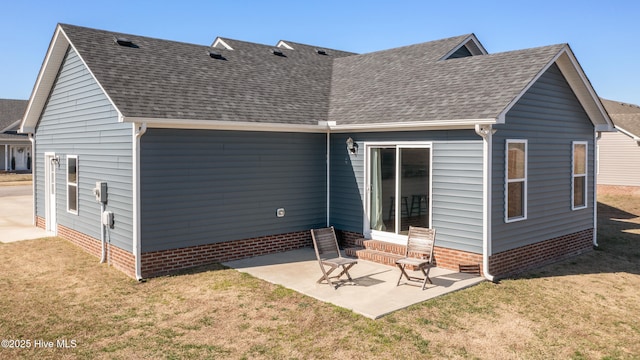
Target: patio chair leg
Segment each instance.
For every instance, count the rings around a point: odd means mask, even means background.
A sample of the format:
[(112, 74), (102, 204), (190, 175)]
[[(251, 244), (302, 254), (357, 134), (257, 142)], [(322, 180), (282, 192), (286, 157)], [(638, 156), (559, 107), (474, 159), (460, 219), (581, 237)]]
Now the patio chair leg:
[(330, 279), (330, 274), (337, 268), (332, 268), (325, 272), (323, 270), (324, 275), (317, 281), (317, 283), (321, 283), (322, 281), (327, 280), (327, 281), (330, 285), (334, 286)]
[(432, 284), (432, 282), (428, 275), (430, 270), (430, 267), (428, 267), (426, 271), (424, 270), (426, 269), (422, 268), (421, 269), (424, 275), (424, 279), (422, 287), (423, 291), (426, 287), (427, 283)]

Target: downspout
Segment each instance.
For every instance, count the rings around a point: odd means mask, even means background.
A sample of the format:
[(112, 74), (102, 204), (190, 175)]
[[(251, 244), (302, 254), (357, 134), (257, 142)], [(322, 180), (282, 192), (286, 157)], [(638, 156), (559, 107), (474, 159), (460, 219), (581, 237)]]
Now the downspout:
[(34, 133), (28, 133), (28, 137), (31, 143), (31, 153), (32, 159), (31, 163), (32, 179), (32, 206), (33, 216), (32, 214), (33, 221), (33, 225), (37, 226), (36, 201), (36, 174), (35, 167), (36, 163), (35, 142)]
[(330, 133), (331, 132), (327, 131), (326, 136), (326, 208), (327, 206), (326, 215), (326, 226), (329, 227), (330, 225), (330, 164)]
[(141, 267), (141, 229), (140, 225), (141, 219), (140, 190), (140, 139), (145, 133), (147, 129), (146, 123), (139, 124), (134, 122), (133, 127), (134, 134), (133, 149), (133, 213), (133, 252), (135, 259), (135, 276), (137, 280), (142, 280)]
[(104, 263), (106, 260), (106, 247), (105, 230), (105, 226), (102, 221), (102, 215), (104, 214), (105, 210), (105, 205), (102, 201), (101, 203), (100, 216), (99, 215), (100, 221), (100, 233), (101, 239), (100, 237), (101, 243), (101, 256), (100, 263)]
[(597, 212), (597, 176), (599, 163), (598, 154), (598, 142), (602, 136), (602, 132), (596, 131), (594, 135), (594, 167), (593, 172), (594, 170), (593, 201), (594, 201), (593, 206), (594, 215), (593, 216), (593, 246), (598, 248), (597, 235), (597, 217), (598, 219)]
[(489, 255), (491, 251), (491, 228), (492, 224), (491, 215), (491, 205), (492, 167), (492, 136), (495, 131), (491, 125), (485, 125), (475, 124), (475, 132), (483, 138), (483, 273), (485, 278), (490, 281), (495, 282), (494, 276), (489, 273)]

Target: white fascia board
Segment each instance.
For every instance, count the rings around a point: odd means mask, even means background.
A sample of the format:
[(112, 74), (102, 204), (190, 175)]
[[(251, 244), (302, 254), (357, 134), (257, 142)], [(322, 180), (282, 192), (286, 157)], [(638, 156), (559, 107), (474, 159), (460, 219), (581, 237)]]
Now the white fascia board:
[(37, 122), (46, 103), (65, 55), (69, 44), (67, 37), (63, 34), (60, 25), (58, 25), (49, 46), (32, 92), (23, 118), (20, 127), (19, 132), (24, 133), (34, 133)]
[[(466, 38), (458, 45), (451, 50), (439, 59), (439, 60), (443, 60), (448, 59), (451, 55), (457, 51), (462, 47), (466, 45), (470, 42), (474, 42), (473, 43), (481, 53), (481, 55), (486, 55), (488, 54), (487, 50), (486, 50), (473, 33)], [(480, 55), (478, 54), (471, 54), (474, 56)]]
[(337, 125), (333, 122), (328, 125), (331, 132), (372, 132), (395, 131), (439, 130), (470, 129), (474, 129), (476, 124), (495, 124), (497, 119), (489, 118), (487, 119), (468, 119), (452, 120), (430, 121), (403, 122), (389, 123), (374, 123)]
[(0, 138), (0, 144), (28, 144), (30, 140), (29, 139), (27, 136), (23, 136), (22, 135), (23, 139), (17, 138)]
[(281, 40), (277, 43), (276, 47), (279, 48), (284, 48), (290, 50), (294, 50), (294, 48), (284, 41), (282, 40)]
[(19, 132), (24, 133), (33, 133), (43, 111), (56, 80), (66, 54), (69, 47), (72, 47), (87, 70), (119, 115), (119, 119), (123, 118), (121, 113), (86, 63), (81, 55), (69, 40), (61, 26), (58, 24), (38, 76), (23, 119), (20, 126)]
[(167, 119), (132, 117), (122, 117), (122, 122), (137, 123), (146, 123), (149, 128), (184, 129), (249, 131), (284, 132), (319, 133), (333, 132), (337, 133), (344, 132), (372, 132), (395, 131), (438, 130), (473, 129), (476, 124), (495, 124), (497, 119), (480, 119), (432, 121), (391, 123), (338, 125), (333, 121), (319, 121), (317, 125), (286, 124), (272, 123), (242, 122), (206, 120), (174, 119)]
[(569, 85), (583, 107), (597, 131), (613, 131), (613, 123), (587, 78), (568, 45), (565, 45), (536, 75), (510, 103), (505, 108), (498, 116), (498, 123), (504, 123), (506, 115), (511, 109), (530, 88), (554, 63), (558, 66)]
[(221, 47), (227, 50), (234, 50), (229, 44), (225, 42), (222, 38), (218, 37), (217, 37), (212, 45), (213, 48), (219, 48)]
[(637, 142), (640, 142), (640, 137), (637, 136), (621, 127), (617, 126), (616, 125), (616, 129), (620, 132), (627, 136), (628, 136)]
[(602, 128), (598, 131), (613, 131), (614, 127), (613, 122), (603, 106), (601, 101), (569, 46), (567, 44), (556, 61), (556, 62), (561, 71), (594, 125), (594, 126)]
[(283, 124), (275, 123), (242, 122), (228, 121), (202, 120), (145, 118), (137, 117), (122, 117), (122, 122), (141, 123), (146, 123), (149, 128), (186, 129), (217, 130), (254, 131), (279, 132), (321, 133), (327, 133), (327, 126), (320, 123), (316, 125)]
[[(3, 129), (0, 129), (0, 133), (3, 133), (7, 131), (16, 130), (16, 131), (19, 130), (19, 126), (21, 122), (21, 119), (18, 119)], [(15, 128), (18, 127), (17, 129)]]

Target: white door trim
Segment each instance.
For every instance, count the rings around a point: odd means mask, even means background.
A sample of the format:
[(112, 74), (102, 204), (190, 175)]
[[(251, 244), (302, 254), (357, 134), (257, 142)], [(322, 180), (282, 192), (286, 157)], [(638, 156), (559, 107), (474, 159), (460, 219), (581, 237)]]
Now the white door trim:
[(57, 160), (55, 152), (44, 152), (44, 188), (45, 210), (45, 230), (54, 234), (57, 235), (56, 192), (57, 192), (56, 185), (57, 187), (56, 180)]

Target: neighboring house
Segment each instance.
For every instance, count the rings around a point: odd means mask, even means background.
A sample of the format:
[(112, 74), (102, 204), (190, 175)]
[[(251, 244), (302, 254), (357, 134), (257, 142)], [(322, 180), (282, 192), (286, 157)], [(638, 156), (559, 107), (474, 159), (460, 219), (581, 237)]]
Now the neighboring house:
[(631, 186), (640, 189), (640, 106), (609, 100), (601, 99), (618, 132), (604, 133), (598, 143), (599, 155), (598, 184), (606, 186)]
[[(110, 252), (112, 264), (138, 280), (192, 266), (311, 246), (309, 229), (333, 224), (344, 244), (358, 244), (361, 237), (372, 238), (391, 248), (405, 242), (409, 224), (437, 228), (435, 258), (438, 266), (457, 269), (459, 264), (480, 263), (486, 278), (499, 277), (590, 250), (596, 241), (595, 140), (600, 131), (612, 131), (612, 123), (567, 44), (493, 54), (488, 53), (473, 34), (361, 55), (281, 40), (275, 47), (217, 37), (211, 46), (196, 45), (61, 24), (56, 29), (20, 130), (35, 135), (35, 223), (100, 256), (103, 243)], [(100, 223), (103, 208), (114, 213), (114, 225), (104, 231)], [(93, 190), (99, 181), (106, 182), (106, 203), (97, 202)], [(357, 253), (372, 259), (379, 254), (368, 248)]]
[(31, 143), (26, 134), (18, 134), (17, 131), (20, 125), (21, 119), (24, 114), (28, 101), (24, 100), (0, 99), (0, 171), (31, 171), (32, 149)]

